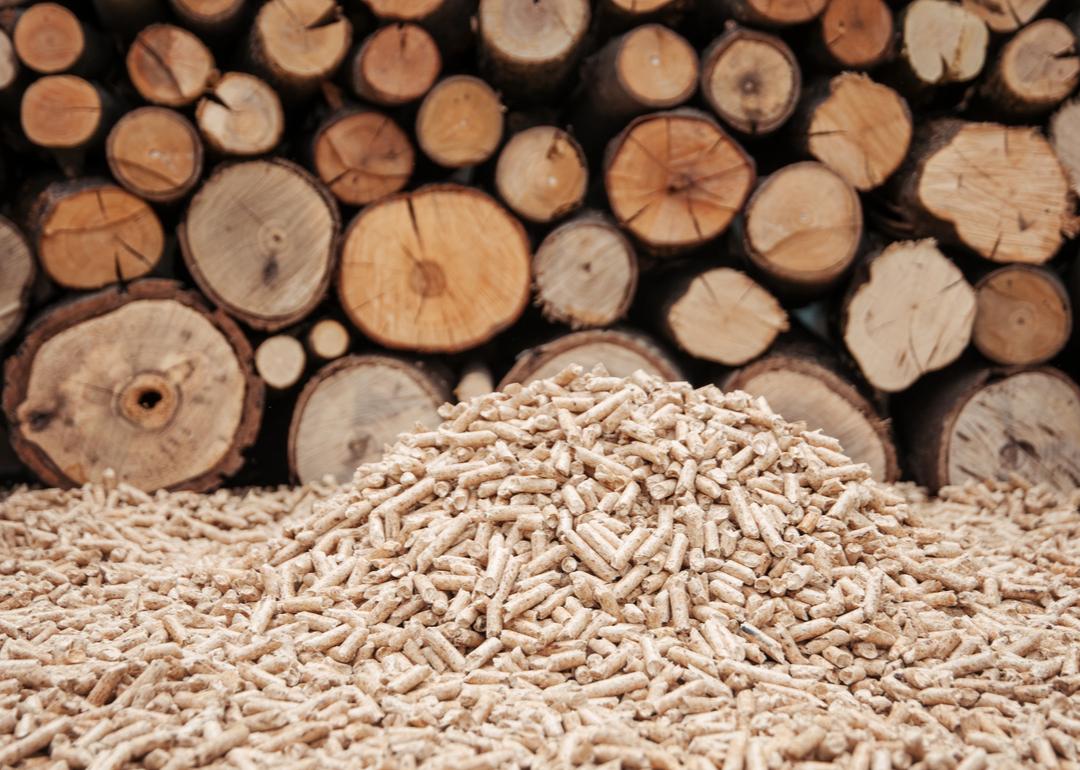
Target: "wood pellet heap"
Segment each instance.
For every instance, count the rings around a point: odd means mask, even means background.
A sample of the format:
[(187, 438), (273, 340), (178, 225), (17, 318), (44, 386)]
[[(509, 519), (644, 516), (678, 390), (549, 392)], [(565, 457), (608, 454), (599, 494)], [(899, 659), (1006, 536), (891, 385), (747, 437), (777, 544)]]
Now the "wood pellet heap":
[(923, 511), (900, 493), (869, 480), (869, 467), (851, 463), (834, 440), (783, 420), (760, 399), (638, 375), (623, 379), (571, 368), (554, 377), (443, 408), (440, 428), (406, 435), (378, 463), (362, 466), (344, 491), (310, 489), (204, 497), (183, 493), (148, 496), (123, 484), (66, 491), (18, 492), (5, 499), (0, 519), (0, 767), (109, 768), (267, 767), (482, 768), (640, 767), (739, 770), (806, 768), (973, 770), (1026, 766), (1074, 768), (1080, 725), (1080, 554), (1076, 506), (1039, 489), (1005, 486), (946, 490), (946, 500)]

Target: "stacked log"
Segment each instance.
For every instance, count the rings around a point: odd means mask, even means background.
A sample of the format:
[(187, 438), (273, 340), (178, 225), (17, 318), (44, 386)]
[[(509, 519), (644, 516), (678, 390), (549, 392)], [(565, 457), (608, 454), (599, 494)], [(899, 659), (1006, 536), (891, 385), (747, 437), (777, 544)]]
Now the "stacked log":
[(333, 0), (59, 0), (0, 4), (0, 177), (0, 342), (5, 363), (1, 427), (27, 473), (60, 486), (102, 480), (108, 468), (135, 487), (209, 489), (234, 476), (238, 483), (343, 481), (406, 428), (438, 422), (441, 402), (550, 377), (571, 364), (735, 387), (832, 436), (880, 479), (912, 478), (932, 486), (1017, 473), (1058, 486), (1079, 482), (1080, 411), (1071, 304), (1080, 297), (1077, 196), (1080, 192), (1080, 68), (1077, 21), (1063, 2), (974, 0), (365, 0), (362, 6)]

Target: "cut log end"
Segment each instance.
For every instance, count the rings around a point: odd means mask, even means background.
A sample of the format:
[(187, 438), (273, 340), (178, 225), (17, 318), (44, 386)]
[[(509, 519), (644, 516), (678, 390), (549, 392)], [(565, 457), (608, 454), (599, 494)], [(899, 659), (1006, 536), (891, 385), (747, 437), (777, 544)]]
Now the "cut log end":
[(466, 365), (452, 393), (459, 402), (467, 402), (473, 398), (482, 396), (494, 391), (495, 387), (491, 372), (485, 364), (475, 361)]
[(621, 319), (628, 311), (636, 290), (638, 274), (637, 259), (631, 244), (616, 227), (597, 215), (586, 214), (562, 225), (551, 232), (539, 246), (533, 264), (537, 303), (547, 319), (568, 324), (574, 329), (607, 326)]
[(1003, 34), (1012, 33), (1027, 24), (1039, 14), (1050, 0), (961, 0), (962, 5), (983, 19), (992, 32)]
[(1064, 348), (1072, 331), (1071, 308), (1068, 296), (1060, 280), (1052, 273), (1043, 269), (1025, 265), (1010, 265), (993, 271), (976, 284), (977, 309), (972, 338), (979, 351), (993, 362), (1005, 365), (1034, 365), (1050, 360)]
[(435, 83), (442, 65), (439, 49), (431, 35), (423, 27), (410, 23), (397, 23), (380, 28), (364, 41), (352, 62), (350, 75), (353, 91), (362, 98), (383, 106), (395, 106), (413, 102), (423, 97)]
[(306, 364), (306, 356), (303, 345), (295, 338), (289, 335), (282, 334), (269, 337), (256, 348), (254, 356), (255, 369), (267, 386), (277, 390), (284, 390), (292, 387), (300, 381)]
[(706, 242), (724, 231), (742, 206), (754, 183), (755, 173), (753, 161), (713, 120), (701, 113), (682, 111), (652, 114), (636, 119), (608, 146), (605, 185), (611, 207), (618, 221), (650, 248), (663, 251), (678, 250)]
[(363, 208), (351, 224), (342, 248), (339, 288), (340, 300), (351, 320), (368, 336), (387, 347), (425, 352), (457, 352), (478, 346), (515, 321), (524, 309), (529, 293), (529, 244), (522, 225), (481, 190), (443, 184), (392, 197)]
[(85, 146), (100, 135), (102, 129), (104, 106), (98, 90), (88, 81), (74, 75), (55, 75), (41, 78), (30, 85), (23, 95), (20, 112), (21, 125), (27, 138), (39, 146), (54, 149), (71, 149)]
[(361, 206), (404, 189), (413, 171), (415, 162), (414, 153), (408, 137), (391, 118), (378, 112), (366, 110), (349, 110), (331, 117), (317, 132), (314, 141), (314, 164), (319, 177), (342, 203)]
[(879, 187), (900, 167), (910, 148), (913, 131), (912, 117), (905, 100), (894, 90), (855, 73), (844, 73), (830, 80), (827, 97), (813, 101), (807, 106), (806, 129), (807, 148), (813, 156), (833, 169), (858, 190), (867, 191)]
[(1052, 116), (1049, 125), (1049, 137), (1056, 155), (1067, 173), (1074, 193), (1080, 197), (1080, 100), (1073, 100), (1065, 105)]
[(401, 433), (413, 430), (417, 424), (432, 428), (442, 422), (436, 409), (449, 398), (444, 385), (416, 365), (388, 356), (365, 355), (343, 358), (323, 368), (305, 386), (297, 402), (289, 432), (289, 464), (294, 477), (301, 483), (317, 482), (329, 475), (341, 484), (349, 481), (358, 466), (381, 458), (385, 446), (393, 443)]
[(620, 86), (634, 103), (644, 109), (666, 109), (677, 106), (689, 99), (696, 87), (699, 74), (697, 54), (685, 39), (670, 29), (660, 24), (647, 24), (633, 29), (623, 37), (615, 60), (615, 72)]
[(38, 324), (6, 367), (4, 404), (15, 448), (27, 466), (49, 485), (66, 486), (102, 482), (106, 469), (114, 469), (119, 479), (141, 489), (180, 488), (207, 490), (241, 467), (241, 453), (255, 438), (262, 405), (262, 388), (250, 369), (251, 349), (241, 333), (226, 317), (209, 313), (195, 296), (180, 291), (173, 282), (148, 281), (90, 296), (53, 310)]
[(977, 77), (984, 67), (989, 39), (989, 31), (985, 23), (979, 16), (962, 6), (947, 0), (915, 0), (903, 11), (901, 54), (916, 82), (924, 86), (967, 82)]
[(245, 9), (246, 0), (168, 0), (176, 16), (187, 26), (207, 34), (219, 34), (232, 28), (241, 18)]
[(57, 3), (45, 2), (31, 5), (20, 15), (14, 29), (14, 47), (20, 59), (29, 69), (42, 74), (56, 74), (68, 71), (76, 65), (83, 56), (87, 43), (82, 25), (74, 12)]
[(243, 73), (231, 72), (224, 75), (213, 87), (209, 94), (199, 101), (196, 111), (196, 122), (208, 145), (221, 154), (239, 156), (259, 155), (270, 151), (280, 142), (284, 129), (284, 115), (280, 98), (275, 90), (259, 78)]
[(665, 291), (666, 296), (660, 310), (660, 323), (665, 333), (680, 349), (698, 358), (730, 366), (740, 366), (762, 354), (770, 347), (778, 335), (789, 328), (787, 314), (773, 295), (742, 272), (729, 268), (720, 267), (682, 277)]
[(156, 214), (146, 202), (117, 186), (98, 180), (53, 183), (43, 191), (35, 203), (31, 218), (38, 257), (47, 275), (59, 285), (74, 289), (96, 289), (115, 282), (131, 280), (145, 275), (156, 267), (164, 251), (164, 231)]
[(6, 218), (0, 217), (0, 275), (4, 276), (0, 284), (0, 346), (12, 337), (21, 325), (27, 311), (30, 291), (36, 274), (36, 263), (28, 241), (16, 226)]
[(648, 337), (640, 333), (617, 330), (579, 331), (565, 335), (543, 345), (523, 351), (518, 357), (514, 365), (498, 384), (500, 389), (511, 383), (519, 382), (526, 385), (536, 380), (552, 377), (575, 363), (590, 372), (599, 365), (611, 376), (627, 377), (640, 370), (669, 381), (683, 380), (683, 374), (673, 358)]
[(956, 266), (938, 250), (933, 241), (893, 243), (870, 260), (867, 280), (856, 285), (847, 299), (842, 324), (844, 341), (870, 385), (887, 392), (896, 392), (907, 388), (925, 373), (943, 368), (957, 359), (970, 341), (976, 310), (975, 292)]
[(1014, 115), (1029, 116), (1048, 111), (1056, 106), (1072, 92), (1080, 81), (1080, 59), (1077, 55), (1077, 42), (1073, 31), (1062, 22), (1052, 19), (1042, 19), (1023, 28), (1005, 44), (982, 91), (994, 105)]
[(603, 10), (618, 19), (624, 24), (660, 16), (668, 16), (677, 12), (683, 0), (603, 0)]
[(725, 123), (746, 134), (765, 134), (776, 130), (792, 115), (800, 95), (801, 75), (798, 63), (791, 49), (779, 37), (748, 29), (734, 28), (719, 38), (703, 53), (701, 75), (702, 93), (712, 109)]
[(201, 140), (194, 126), (180, 113), (161, 107), (144, 107), (128, 113), (114, 126), (106, 141), (106, 156), (111, 172), (119, 183), (134, 194), (151, 201), (168, 202), (182, 198), (194, 187), (202, 172), (203, 150)]
[(350, 344), (350, 334), (343, 324), (336, 320), (327, 317), (316, 322), (308, 332), (307, 337), (308, 348), (314, 356), (327, 361), (339, 358), (347, 352)]
[(821, 17), (821, 39), (829, 58), (842, 67), (853, 69), (868, 69), (886, 60), (892, 51), (894, 34), (894, 20), (892, 12), (884, 0), (831, 0)]
[(590, 7), (587, 0), (536, 0), (532, 2), (515, 2), (511, 0), (481, 0), (477, 17), (480, 37), (481, 63), (486, 73), (498, 86), (516, 92), (535, 95), (556, 88), (569, 73), (584, 42), (590, 19)]
[(333, 73), (344, 59), (352, 40), (352, 26), (334, 0), (269, 0), (259, 9), (252, 32), (253, 58), (267, 77), (288, 91), (308, 91)]
[(434, 86), (425, 97), (417, 114), (416, 131), (418, 143), (425, 154), (437, 164), (450, 168), (470, 167), (484, 162), (494, 154), (502, 138), (504, 123), (504, 109), (496, 92), (484, 80), (466, 75), (458, 75), (444, 79)]
[(166, 106), (178, 107), (192, 104), (205, 93), (216, 74), (213, 55), (201, 40), (186, 30), (169, 24), (154, 24), (140, 31), (129, 49), (126, 60), (127, 71), (132, 84), (146, 101)]
[(549, 222), (563, 216), (579, 207), (584, 199), (588, 178), (587, 162), (581, 148), (564, 130), (551, 126), (537, 126), (514, 135), (500, 153), (495, 172), (495, 183), (500, 196), (512, 210), (524, 218), (537, 222)]
[(319, 181), (294, 164), (278, 159), (251, 161), (220, 167), (195, 194), (178, 233), (185, 261), (197, 284), (213, 301), (254, 328), (273, 331), (304, 318), (324, 296), (330, 279), (340, 224), (336, 206)]

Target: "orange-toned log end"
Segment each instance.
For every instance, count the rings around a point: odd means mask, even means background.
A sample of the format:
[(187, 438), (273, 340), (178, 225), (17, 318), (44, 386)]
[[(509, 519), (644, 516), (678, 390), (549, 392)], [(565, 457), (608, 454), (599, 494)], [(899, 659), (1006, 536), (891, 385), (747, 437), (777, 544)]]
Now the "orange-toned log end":
[(67, 71), (76, 65), (83, 56), (87, 41), (81, 24), (73, 11), (56, 3), (46, 2), (31, 5), (19, 17), (14, 29), (14, 46), (19, 58), (29, 69), (42, 74), (55, 74)]
[(169, 24), (155, 24), (141, 30), (128, 50), (126, 65), (130, 80), (142, 97), (152, 103), (175, 107), (191, 104), (205, 93), (216, 74), (213, 55), (203, 42), (189, 31)]
[(496, 165), (495, 182), (500, 196), (514, 212), (531, 221), (548, 222), (557, 219), (578, 208), (584, 199), (588, 178), (587, 162), (582, 149), (568, 133), (554, 126), (537, 126), (514, 135), (503, 149)]
[(239, 21), (245, 9), (246, 0), (169, 0), (169, 4), (176, 15), (185, 25), (197, 31), (214, 35), (229, 29)]
[(838, 65), (852, 69), (867, 69), (880, 63), (888, 57), (892, 49), (894, 34), (894, 16), (885, 0), (830, 0), (820, 20), (821, 41), (829, 57)]
[(146, 199), (159, 202), (169, 202), (181, 198), (193, 188), (202, 172), (203, 151), (201, 139), (194, 126), (182, 114), (163, 107), (144, 107), (128, 113), (113, 127), (106, 141), (106, 156), (111, 172), (118, 182), (131, 192)]
[(1071, 304), (1064, 286), (1054, 273), (1039, 267), (1016, 264), (1000, 268), (983, 277), (975, 286), (977, 307), (972, 340), (978, 350), (990, 360), (1003, 365), (1028, 366), (1049, 361), (1062, 350), (1070, 337), (1072, 329)]
[(819, 16), (825, 9), (830, 0), (719, 0), (720, 4), (735, 18), (745, 23), (772, 26), (786, 26), (808, 22)]
[(335, 72), (346, 56), (352, 39), (352, 25), (334, 0), (269, 0), (259, 9), (252, 32), (252, 51), (254, 61), (268, 78), (285, 89), (296, 91), (308, 91)]
[(24, 93), (20, 109), (20, 118), (23, 131), (28, 139), (39, 146), (54, 149), (71, 149), (85, 146), (101, 134), (104, 108), (100, 93), (91, 83), (79, 77), (71, 75), (46, 76), (31, 84)]
[(408, 23), (397, 23), (380, 28), (366, 39), (353, 59), (350, 72), (351, 84), (355, 93), (362, 98), (380, 105), (393, 106), (409, 103), (420, 99), (433, 85), (438, 77), (442, 64), (440, 52), (432, 36), (419, 25)]
[(315, 135), (313, 153), (316, 170), (321, 180), (341, 202), (361, 206), (399, 191), (406, 185), (413, 171), (415, 162), (414, 152), (406, 134), (390, 117), (379, 112), (367, 110), (352, 110), (331, 117)]
[(482, 344), (515, 321), (524, 309), (530, 289), (530, 253), (528, 240), (521, 224), (483, 191), (454, 185), (438, 185), (385, 199), (362, 210), (350, 225), (342, 249), (338, 288), (341, 301), (350, 319), (369, 337), (391, 348), (430, 352), (458, 352)]
[(681, 110), (644, 116), (633, 121), (608, 147), (605, 177), (605, 185), (612, 210), (620, 223), (650, 248), (661, 252), (688, 248), (707, 242), (725, 230), (743, 205), (755, 181), (755, 169), (751, 157), (709, 117), (700, 112)]
[(504, 127), (504, 108), (497, 93), (484, 80), (468, 75), (455, 75), (440, 81), (426, 95), (418, 111), (415, 130), (420, 149), (433, 161), (444, 167), (453, 168), (473, 166), (485, 161), (493, 155), (501, 140)]

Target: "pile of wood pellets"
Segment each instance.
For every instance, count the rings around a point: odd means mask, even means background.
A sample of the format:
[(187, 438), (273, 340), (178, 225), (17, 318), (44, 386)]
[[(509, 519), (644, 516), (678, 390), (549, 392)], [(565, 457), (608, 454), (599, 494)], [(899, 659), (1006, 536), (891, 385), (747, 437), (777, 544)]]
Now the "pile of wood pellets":
[(779, 418), (761, 399), (637, 375), (623, 379), (571, 368), (555, 377), (444, 408), (441, 427), (404, 436), (378, 463), (361, 467), (349, 487), (147, 495), (120, 482), (68, 491), (13, 490), (0, 506), (0, 767), (178, 770), (182, 768), (668, 768), (740, 770), (1076, 768), (1080, 727), (1080, 517), (1074, 500), (1017, 482), (946, 489), (936, 501), (912, 489), (880, 486), (830, 438)]

